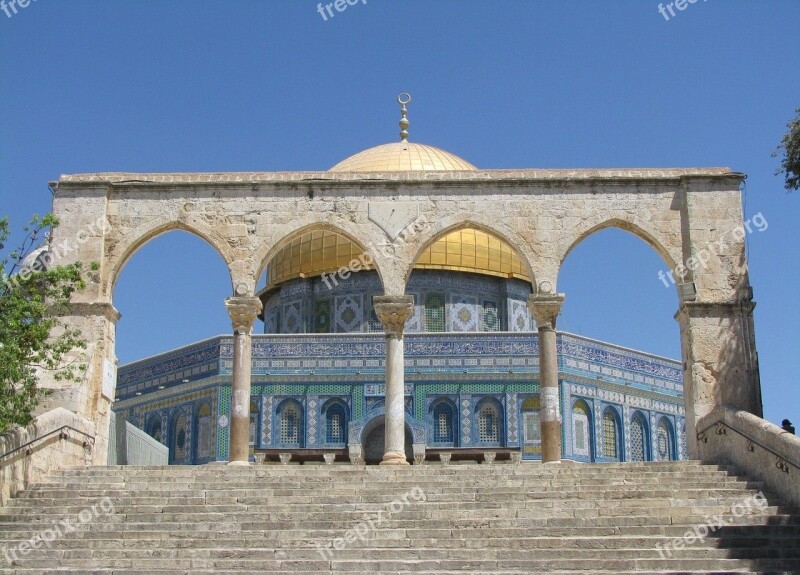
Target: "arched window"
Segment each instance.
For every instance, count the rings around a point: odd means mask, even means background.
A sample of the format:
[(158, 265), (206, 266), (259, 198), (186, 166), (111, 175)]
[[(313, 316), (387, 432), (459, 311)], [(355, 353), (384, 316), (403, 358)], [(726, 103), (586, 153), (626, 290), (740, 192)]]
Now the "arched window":
[(539, 447), (541, 438), (540, 405), (540, 400), (538, 396), (533, 396), (525, 400), (522, 404), (523, 430), (523, 439), (526, 446), (533, 446), (525, 449), (525, 453), (540, 453)]
[(604, 412), (602, 421), (603, 439), (603, 457), (609, 460), (616, 461), (620, 461), (620, 441), (619, 424), (617, 416), (613, 408), (607, 407)]
[(280, 444), (283, 446), (297, 447), (301, 447), (303, 442), (303, 425), (302, 408), (298, 402), (291, 400), (286, 400), (280, 407), (278, 412)]
[(656, 432), (656, 445), (657, 449), (655, 459), (659, 461), (668, 461), (676, 459), (674, 445), (675, 445), (673, 429), (671, 424), (667, 419), (662, 417), (659, 422)]
[(478, 418), (477, 426), (478, 434), (478, 443), (485, 445), (493, 445), (498, 446), (502, 443), (501, 430), (501, 424), (502, 408), (496, 400), (492, 399), (486, 399), (478, 403), (476, 410)]
[(197, 411), (196, 418), (196, 441), (197, 459), (206, 459), (213, 456), (213, 419), (211, 407), (208, 403), (203, 403)]
[(163, 433), (161, 417), (158, 414), (151, 416), (148, 420), (145, 431), (149, 435), (154, 439), (159, 442), (164, 443), (164, 433)]
[(173, 417), (171, 444), (171, 455), (173, 461), (181, 461), (186, 460), (189, 453), (189, 441), (188, 424), (186, 416), (183, 411), (179, 411)]
[(632, 418), (630, 426), (630, 453), (629, 460), (635, 462), (641, 462), (649, 460), (647, 445), (647, 436), (646, 423), (642, 414), (637, 412)]
[(582, 400), (578, 400), (573, 404), (572, 417), (572, 425), (573, 453), (578, 456), (587, 457), (591, 457), (591, 435), (590, 410), (587, 403)]
[(249, 444), (252, 447), (256, 446), (258, 437), (258, 430), (259, 408), (257, 402), (250, 400), (250, 413)]
[(434, 444), (442, 446), (455, 446), (454, 410), (454, 404), (446, 399), (440, 399), (431, 406), (432, 439)]
[(333, 445), (344, 445), (347, 441), (347, 412), (345, 406), (339, 401), (333, 400), (323, 410), (325, 421), (325, 443)]

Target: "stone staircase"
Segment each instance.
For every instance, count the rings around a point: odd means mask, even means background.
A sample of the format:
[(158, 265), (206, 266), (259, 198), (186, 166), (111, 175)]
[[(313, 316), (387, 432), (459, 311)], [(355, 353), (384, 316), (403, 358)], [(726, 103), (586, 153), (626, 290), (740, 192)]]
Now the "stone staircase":
[(27, 575), (50, 573), (119, 574), (334, 573), (338, 574), (475, 573), (487, 574), (584, 573), (800, 573), (800, 512), (779, 505), (769, 493), (758, 495), (763, 486), (734, 476), (724, 468), (691, 462), (636, 464), (561, 464), (429, 465), (400, 468), (325, 465), (231, 467), (218, 464), (200, 467), (97, 467), (56, 473), (0, 511), (0, 573)]

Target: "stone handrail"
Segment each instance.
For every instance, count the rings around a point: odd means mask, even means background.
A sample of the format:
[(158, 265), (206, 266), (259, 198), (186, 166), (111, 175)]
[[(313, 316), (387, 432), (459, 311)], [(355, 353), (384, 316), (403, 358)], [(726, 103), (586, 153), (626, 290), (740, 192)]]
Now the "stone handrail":
[(697, 441), (700, 457), (704, 462), (732, 465), (750, 477), (764, 482), (768, 490), (775, 492), (787, 503), (800, 507), (800, 438), (788, 433), (778, 426), (745, 411), (736, 410), (724, 405), (715, 408), (697, 423)]
[[(57, 408), (39, 416), (29, 426), (13, 428), (0, 436), (0, 454), (3, 454), (0, 469), (0, 507), (4, 505), (8, 499), (27, 489), (28, 485), (42, 480), (49, 472), (74, 466), (85, 466), (91, 464), (95, 433), (94, 424), (63, 408)], [(66, 428), (71, 429), (79, 437), (65, 436), (61, 432)]]

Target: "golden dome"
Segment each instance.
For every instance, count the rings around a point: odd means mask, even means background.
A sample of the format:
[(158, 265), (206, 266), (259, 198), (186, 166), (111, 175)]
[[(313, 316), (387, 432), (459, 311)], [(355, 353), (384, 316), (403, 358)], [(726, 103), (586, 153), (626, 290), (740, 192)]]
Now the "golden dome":
[(353, 155), (331, 168), (329, 172), (387, 172), (410, 171), (476, 171), (476, 167), (455, 155), (436, 147), (403, 141), (376, 146)]
[(508, 244), (495, 236), (481, 230), (470, 228), (464, 228), (450, 233), (440, 238), (426, 248), (415, 263), (415, 269), (436, 269), (468, 272), (507, 278), (515, 278), (531, 282), (531, 278), (516, 251)]
[(324, 273), (329, 273), (348, 266), (352, 260), (356, 259), (363, 254), (365, 250), (341, 234), (327, 230), (314, 230), (306, 233), (293, 240), (276, 254), (270, 261), (267, 268), (267, 289), (291, 279), (320, 276)]
[[(415, 263), (414, 269), (431, 269), (467, 272), (506, 278), (515, 278), (531, 283), (531, 278), (517, 253), (509, 244), (489, 233), (473, 228), (463, 228), (442, 236), (426, 248)], [(364, 256), (365, 250), (341, 234), (326, 230), (316, 230), (307, 232), (289, 243), (274, 256), (267, 267), (267, 290), (290, 279), (316, 277), (348, 266), (354, 260), (370, 262), (369, 258)]]

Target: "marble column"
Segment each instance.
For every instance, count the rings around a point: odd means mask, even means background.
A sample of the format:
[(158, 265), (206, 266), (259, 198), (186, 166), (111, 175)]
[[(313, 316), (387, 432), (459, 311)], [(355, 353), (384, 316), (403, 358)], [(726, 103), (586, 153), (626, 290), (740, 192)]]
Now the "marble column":
[(404, 325), (413, 313), (413, 296), (375, 296), (373, 301), (376, 315), (383, 325), (386, 333), (386, 344), (385, 409), (385, 452), (381, 465), (408, 465), (405, 452), (404, 346), (403, 337)]
[(540, 419), (541, 423), (542, 458), (543, 463), (562, 461), (562, 423), (559, 393), (556, 334), (556, 320), (564, 300), (564, 294), (530, 295), (528, 302), (529, 308), (537, 324), (539, 340)]
[(262, 309), (262, 301), (256, 297), (233, 297), (226, 299), (225, 304), (231, 317), (234, 333), (232, 381), (231, 422), (230, 447), (230, 465), (249, 465), (251, 379), (251, 361), (252, 353), (251, 346), (252, 342), (251, 335), (252, 326), (258, 314)]

